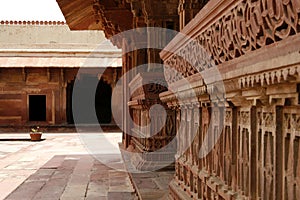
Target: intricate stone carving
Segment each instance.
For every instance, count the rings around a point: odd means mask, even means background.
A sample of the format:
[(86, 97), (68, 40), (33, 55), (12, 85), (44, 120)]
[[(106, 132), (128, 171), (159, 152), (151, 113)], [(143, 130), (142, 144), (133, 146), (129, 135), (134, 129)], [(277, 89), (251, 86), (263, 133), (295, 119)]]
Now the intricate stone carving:
[(283, 123), (284, 141), (285, 139), (284, 148), (284, 159), (285, 163), (284, 168), (284, 191), (287, 199), (296, 199), (300, 194), (300, 150), (300, 112), (299, 108), (295, 107), (291, 107), (289, 108), (285, 108), (283, 112)]
[[(275, 165), (276, 145), (276, 140), (281, 140), (275, 136), (275, 130), (276, 126), (275, 117), (275, 111), (274, 107), (266, 108), (262, 108), (258, 109), (257, 114), (258, 136), (258, 145), (257, 143), (258, 153), (257, 167), (258, 181), (259, 185), (257, 193), (258, 196), (264, 199), (275, 199), (275, 174), (276, 168), (280, 169), (280, 167)], [(276, 184), (281, 184), (280, 182)]]
[[(266, 60), (267, 65), (261, 69), (257, 68), (250, 72), (243, 68), (255, 66), (248, 58), (254, 59), (255, 51), (261, 49), (267, 55), (266, 50), (277, 48), (275, 43), (287, 46), (293, 40), (292, 34), (299, 37), (300, 27), (299, 19), (300, 3), (293, 0), (282, 1), (262, 0), (241, 0), (237, 1), (222, 1), (218, 4), (212, 1), (207, 4), (207, 10), (203, 10), (196, 18), (203, 20), (184, 28), (182, 32), (190, 34), (195, 40), (189, 40), (185, 38), (175, 39), (179, 44), (172, 43), (167, 47), (173, 47), (173, 53), (161, 53), (165, 66), (165, 76), (171, 90), (175, 86), (182, 86), (184, 80), (193, 87), (179, 92), (179, 94), (168, 96), (163, 101), (172, 106), (175, 97), (180, 97), (184, 105), (189, 103), (188, 92), (200, 88), (200, 84), (195, 87), (196, 80), (203, 83), (204, 90), (196, 95), (201, 107), (200, 134), (196, 137), (192, 146), (192, 164), (188, 163), (190, 154), (184, 153), (176, 164), (181, 170), (182, 181), (179, 188), (171, 187), (171, 196), (175, 199), (188, 199), (192, 193), (194, 199), (219, 199), (241, 198), (258, 199), (295, 198), (299, 193), (300, 181), (299, 177), (300, 149), (300, 121), (298, 105), (300, 72), (299, 60), (294, 60), (290, 62), (283, 61), (275, 66), (270, 66), (274, 60)], [(213, 105), (213, 98), (209, 95), (210, 87), (200, 75), (211, 70), (214, 65), (220, 67), (224, 80), (225, 88), (231, 92), (226, 94), (229, 107), (225, 111), (224, 127), (218, 127), (218, 112), (209, 108)], [(223, 129), (221, 136), (210, 153), (204, 158), (197, 160), (198, 148), (206, 148), (202, 142), (207, 134), (214, 136), (216, 131)], [(198, 177), (200, 181), (196, 184), (195, 178), (190, 182), (185, 179), (193, 169), (194, 163), (198, 165)], [(181, 119), (187, 121), (181, 124), (187, 129), (182, 134), (186, 134), (186, 139), (180, 138), (181, 145), (188, 141), (189, 128), (185, 110)], [(298, 56), (296, 48), (291, 51), (291, 55)], [(209, 96), (207, 101), (200, 101), (205, 94)], [(209, 5), (213, 5), (213, 11), (209, 11)], [(293, 105), (293, 109), (284, 110), (289, 106)], [(198, 192), (194, 195), (196, 186)], [(217, 138), (211, 137), (211, 141)]]
[(230, 124), (232, 121), (232, 110), (227, 108), (225, 112), (225, 122), (226, 124)]
[[(292, 35), (299, 34), (300, 26), (299, 18), (300, 12), (300, 3), (296, 0), (279, 1), (263, 0), (240, 0), (235, 7), (225, 13), (207, 28), (201, 31), (196, 38), (191, 40), (178, 51), (164, 62), (166, 66), (172, 67), (183, 76), (179, 76), (173, 73), (165, 72), (166, 80), (169, 84), (177, 81), (182, 78), (186, 77), (209, 68), (214, 65), (217, 65), (239, 57), (248, 53), (282, 40)], [(252, 84), (254, 80), (264, 82), (265, 79), (268, 83), (276, 80), (284, 79), (289, 72), (285, 71), (279, 74), (264, 74), (259, 77), (249, 77), (240, 81)]]
[(289, 76), (295, 76), (299, 77), (300, 73), (300, 66), (298, 65), (296, 66), (288, 67), (261, 73), (246, 76), (239, 79), (239, 84), (240, 88), (254, 87), (254, 86), (258, 85), (263, 86), (268, 85), (281, 83), (287, 81)]
[(250, 185), (249, 187), (250, 179), (250, 145), (251, 131), (250, 122), (251, 118), (250, 113), (250, 109), (245, 108), (247, 109), (239, 109), (238, 114), (238, 120), (237, 149), (237, 186), (239, 190), (243, 191), (244, 194), (248, 196), (250, 192)]
[(174, 54), (171, 58), (165, 61), (165, 78), (169, 85), (183, 78), (185, 78), (195, 74), (201, 72), (214, 66), (213, 60), (212, 60), (210, 55), (209, 54), (198, 42), (194, 41), (193, 41), (189, 43), (183, 48), (177, 53), (179, 54)]
[(266, 112), (268, 113), (263, 113), (262, 120), (262, 126), (269, 127), (274, 127), (275, 122), (274, 119), (274, 115), (275, 114), (271, 113)]
[(256, 50), (264, 46), (266, 46), (284, 39), (291, 35), (299, 34), (299, 28), (300, 24), (298, 19), (300, 11), (300, 3), (296, 0), (279, 1), (263, 0), (256, 0), (252, 1), (244, 0), (238, 3), (236, 7), (231, 10), (220, 18), (206, 30), (196, 39), (212, 54), (216, 64), (219, 64), (238, 57), (247, 53), (247, 52)]
[(240, 121), (239, 120), (239, 124), (247, 126), (248, 125), (250, 125), (250, 115), (249, 111), (241, 111), (238, 113), (238, 117)]

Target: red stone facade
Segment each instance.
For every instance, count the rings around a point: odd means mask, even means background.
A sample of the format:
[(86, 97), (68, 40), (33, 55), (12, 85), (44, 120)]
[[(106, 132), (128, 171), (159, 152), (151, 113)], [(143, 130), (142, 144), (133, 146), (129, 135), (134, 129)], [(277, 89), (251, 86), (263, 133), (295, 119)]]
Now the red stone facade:
[[(1, 104), (0, 105), (0, 126), (4, 127), (8, 126), (23, 127), (21, 126), (40, 125), (44, 126), (51, 125), (65, 125), (74, 123), (72, 115), (72, 90), (74, 82), (78, 72), (79, 68), (49, 68), (45, 67), (41, 68), (1, 68), (0, 81), (1, 88), (0, 97)], [(107, 68), (101, 77), (104, 83), (113, 89), (115, 86), (118, 78), (112, 76), (115, 74), (121, 74), (120, 68)], [(93, 74), (95, 80), (98, 80), (98, 74)], [(85, 70), (90, 73), (94, 70), (92, 68)], [(90, 74), (85, 75), (90, 76)]]
[[(65, 126), (74, 127), (73, 113), (72, 110), (73, 90), (75, 79), (79, 83), (87, 77), (92, 78), (99, 85), (96, 96), (97, 101), (95, 108), (97, 116), (102, 123), (115, 123), (109, 110), (107, 115), (99, 113), (106, 113), (106, 108), (111, 109), (111, 101), (106, 107), (100, 106), (105, 102), (101, 99), (111, 99), (112, 90), (116, 88), (117, 81), (121, 75), (121, 56), (121, 52), (105, 39), (104, 35), (101, 31), (79, 32), (72, 32), (64, 22), (41, 22), (43, 21), (22, 22), (2, 21), (0, 24), (1, 29), (0, 36), (0, 125), (1, 131), (9, 127), (11, 131), (25, 130), (28, 131), (30, 126), (56, 127), (58, 129)], [(107, 87), (107, 94), (103, 91)], [(98, 122), (86, 122), (92, 124)], [(105, 93), (106, 97), (101, 93)]]
[[(0, 81), (1, 87), (1, 92), (0, 96), (1, 102), (1, 110), (0, 125), (18, 125), (30, 123), (29, 114), (29, 99), (30, 95), (45, 95), (46, 105), (46, 117), (44, 121), (45, 124), (60, 124), (66, 121), (66, 104), (62, 103), (65, 102), (66, 88), (63, 80), (65, 71), (62, 69), (23, 68), (6, 69), (2, 68)], [(37, 122), (31, 122), (35, 124)]]

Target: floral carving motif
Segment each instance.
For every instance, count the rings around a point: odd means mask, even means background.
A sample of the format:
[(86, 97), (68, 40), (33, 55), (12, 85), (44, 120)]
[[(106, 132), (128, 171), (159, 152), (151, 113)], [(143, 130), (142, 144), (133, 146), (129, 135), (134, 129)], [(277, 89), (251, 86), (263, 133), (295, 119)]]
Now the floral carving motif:
[(230, 109), (226, 109), (225, 116), (225, 123), (228, 124), (232, 123), (232, 110)]
[(199, 33), (197, 37), (182, 48), (180, 50), (177, 55), (173, 55), (167, 60), (165, 60), (165, 64), (179, 72), (178, 74), (170, 73), (168, 68), (165, 73), (166, 79), (169, 84), (178, 80), (209, 68), (214, 64), (218, 65), (230, 60), (237, 58), (248, 53), (282, 40), (292, 35), (299, 34), (300, 30), (300, 2), (296, 0), (241, 0), (235, 7), (215, 21), (212, 25), (205, 30)]
[(239, 112), (239, 114), (240, 124), (245, 125), (249, 125), (250, 123), (250, 112), (248, 111), (243, 111)]
[(201, 41), (201, 43), (213, 56), (217, 65), (245, 54), (250, 51), (255, 50), (286, 38), (291, 35), (299, 33), (300, 21), (299, 23), (300, 7), (300, 2), (297, 0), (250, 0), (243, 0), (226, 15), (224, 15), (208, 29), (196, 38)]
[(300, 129), (300, 116), (295, 114), (292, 114), (288, 113), (290, 114), (285, 113), (284, 116), (284, 123), (283, 121), (284, 128), (289, 129), (296, 131), (299, 131)]
[(263, 113), (263, 120), (262, 122), (265, 127), (274, 127), (275, 123), (275, 118), (274, 113), (273, 113), (265, 112), (267, 113)]

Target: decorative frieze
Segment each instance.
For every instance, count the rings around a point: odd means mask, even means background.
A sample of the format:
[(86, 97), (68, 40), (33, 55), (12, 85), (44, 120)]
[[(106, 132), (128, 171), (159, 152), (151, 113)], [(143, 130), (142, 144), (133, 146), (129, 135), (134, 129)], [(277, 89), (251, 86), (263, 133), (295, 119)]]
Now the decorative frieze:
[(255, 74), (246, 76), (239, 78), (239, 84), (240, 88), (245, 88), (259, 86), (265, 86), (282, 83), (288, 81), (289, 76), (290, 77), (299, 79), (300, 71), (300, 65), (296, 65), (296, 66), (287, 67), (274, 70)]
[[(160, 53), (164, 60), (164, 64), (168, 67), (173, 68), (177, 73), (172, 72), (170, 68), (165, 71), (166, 81), (170, 84), (179, 80), (221, 64), (233, 60), (262, 48), (272, 45), (299, 33), (299, 27), (300, 25), (298, 17), (300, 12), (298, 8), (300, 5), (297, 1), (291, 0), (285, 2), (260, 0), (251, 1), (247, 0), (242, 0), (238, 1), (225, 1), (217, 4), (217, 1), (211, 1), (207, 3), (205, 11), (200, 11), (203, 15), (198, 14), (195, 19), (203, 20), (193, 24), (182, 30), (182, 34), (173, 40), (181, 40), (174, 43), (170, 43), (166, 48), (166, 52)], [(289, 70), (269, 72), (264, 73), (258, 76), (257, 75), (249, 76), (241, 79), (240, 85), (244, 87), (258, 82), (261, 84), (269, 84), (275, 81), (279, 82), (286, 79), (289, 74), (293, 74), (298, 71), (294, 69)], [(214, 9), (220, 9), (216, 13)], [(192, 31), (193, 35), (187, 34)], [(170, 55), (170, 51), (175, 53)]]
[(222, 15), (222, 17), (217, 19), (210, 27), (197, 37), (197, 39), (205, 48), (205, 49), (211, 53), (216, 63), (219, 64), (239, 57), (251, 51), (254, 51), (261, 48), (282, 40), (292, 35), (298, 34), (300, 25), (299, 20), (300, 4), (297, 0), (279, 1), (257, 0), (254, 1), (244, 0), (238, 2), (236, 6)]

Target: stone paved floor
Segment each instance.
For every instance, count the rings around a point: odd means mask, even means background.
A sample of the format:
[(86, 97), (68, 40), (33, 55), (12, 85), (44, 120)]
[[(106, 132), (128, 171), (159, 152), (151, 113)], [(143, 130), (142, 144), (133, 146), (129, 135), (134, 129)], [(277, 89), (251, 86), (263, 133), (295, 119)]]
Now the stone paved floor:
[[(123, 165), (117, 143), (121, 141), (121, 133), (98, 134), (95, 140), (87, 145), (93, 146), (90, 148), (86, 148), (86, 142), (84, 146), (80, 140), (85, 140), (76, 134), (43, 134), (44, 141), (38, 142), (34, 142), (26, 141), (28, 134), (0, 134), (0, 199), (16, 200), (37, 199), (44, 199), (48, 200), (61, 199), (69, 200), (84, 199), (90, 200), (95, 199), (125, 199), (134, 199), (133, 195), (134, 191), (127, 173), (115, 169), (123, 169)], [(110, 168), (89, 155), (90, 150), (97, 154), (97, 158), (110, 164)], [(96, 145), (101, 149), (95, 150)]]
[(131, 174), (131, 177), (133, 181), (134, 187), (136, 188), (138, 197), (143, 200), (166, 200), (168, 199), (168, 195), (169, 185), (170, 182), (174, 176), (174, 171), (154, 171), (156, 172), (139, 173), (135, 173)]
[[(141, 169), (139, 170), (134, 167), (132, 160), (136, 162), (137, 157), (131, 153), (127, 151), (120, 145), (119, 147), (121, 151), (123, 159), (126, 169), (130, 172), (129, 174), (133, 185), (136, 191), (137, 196), (142, 200), (169, 200), (169, 184), (174, 177), (175, 171), (174, 166), (171, 165), (162, 169), (161, 169), (156, 165), (156, 161), (148, 163), (155, 166), (156, 171), (147, 171), (147, 168)], [(143, 169), (145, 171), (139, 171)]]

